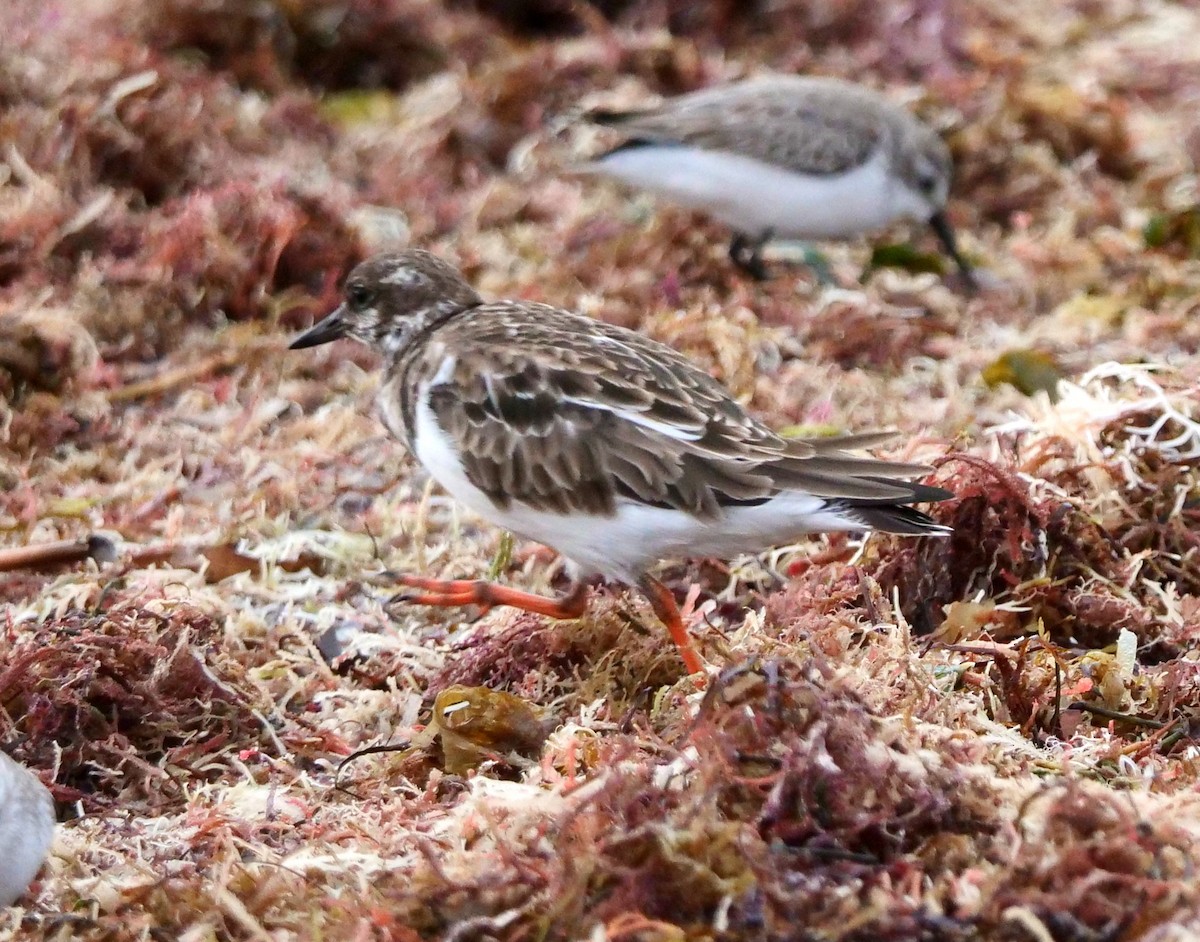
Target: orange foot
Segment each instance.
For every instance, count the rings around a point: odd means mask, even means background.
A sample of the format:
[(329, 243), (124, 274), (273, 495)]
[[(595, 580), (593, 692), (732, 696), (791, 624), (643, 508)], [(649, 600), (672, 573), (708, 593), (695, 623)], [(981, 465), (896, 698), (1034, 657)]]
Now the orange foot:
[(419, 591), (398, 593), (391, 602), (404, 602), (443, 607), (477, 605), (485, 612), (498, 604), (558, 619), (580, 618), (586, 608), (587, 585), (583, 583), (575, 583), (564, 596), (557, 598), (550, 598), (514, 589), (483, 580), (441, 580), (412, 575), (399, 575), (395, 578), (400, 584)]
[[(397, 582), (415, 591), (400, 592), (390, 601), (445, 607), (475, 605), (486, 611), (499, 604), (557, 619), (580, 618), (586, 609), (587, 584), (578, 581), (561, 597), (551, 598), (525, 592), (483, 580), (443, 580), (402, 574), (394, 576)], [(673, 596), (666, 586), (649, 576), (645, 576), (638, 582), (657, 616), (669, 630), (689, 673), (695, 674), (703, 672), (703, 663), (692, 644)]]

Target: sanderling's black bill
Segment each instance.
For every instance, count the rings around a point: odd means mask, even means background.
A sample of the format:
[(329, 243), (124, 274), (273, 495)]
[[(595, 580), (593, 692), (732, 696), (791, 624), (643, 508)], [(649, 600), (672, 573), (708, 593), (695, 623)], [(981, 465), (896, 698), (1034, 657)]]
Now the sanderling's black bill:
[(971, 265), (959, 251), (954, 232), (944, 212), (939, 210), (930, 217), (929, 224), (938, 237), (948, 255), (952, 258), (959, 268), (965, 282), (970, 290), (975, 291), (978, 287)]

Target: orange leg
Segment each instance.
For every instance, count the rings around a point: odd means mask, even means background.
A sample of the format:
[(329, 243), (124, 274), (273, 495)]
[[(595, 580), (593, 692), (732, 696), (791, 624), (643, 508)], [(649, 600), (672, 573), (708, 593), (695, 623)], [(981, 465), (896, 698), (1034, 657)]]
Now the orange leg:
[[(572, 619), (581, 617), (587, 606), (587, 585), (583, 582), (574, 583), (566, 594), (558, 598), (550, 598), (518, 590), (483, 580), (442, 580), (419, 576), (402, 574), (395, 577), (398, 583), (416, 591), (398, 593), (391, 601), (445, 607), (476, 605), (484, 611), (499, 605), (515, 607), (521, 610), (558, 619)], [(669, 630), (690, 675), (703, 673), (703, 662), (692, 645), (677, 604), (669, 589), (659, 581), (647, 575), (639, 581), (639, 586), (648, 599), (656, 615)]]
[(396, 580), (403, 585), (420, 591), (398, 593), (391, 601), (444, 607), (477, 605), (485, 612), (496, 605), (508, 606), (558, 619), (571, 619), (580, 617), (586, 609), (587, 585), (581, 582), (575, 584), (560, 598), (550, 598), (518, 590), (482, 580), (441, 580), (412, 575), (398, 575)]
[(648, 575), (643, 575), (639, 582), (639, 586), (648, 599), (656, 615), (669, 630), (689, 674), (702, 674), (704, 666), (703, 662), (694, 648), (683, 622), (681, 613), (672, 593), (663, 583)]

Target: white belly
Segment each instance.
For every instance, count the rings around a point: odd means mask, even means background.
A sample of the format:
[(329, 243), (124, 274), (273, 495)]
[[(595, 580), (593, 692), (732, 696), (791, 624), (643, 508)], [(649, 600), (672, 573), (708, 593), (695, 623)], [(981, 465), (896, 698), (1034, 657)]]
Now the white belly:
[(744, 553), (751, 553), (789, 542), (804, 533), (863, 529), (862, 525), (823, 508), (824, 500), (799, 492), (790, 492), (759, 506), (730, 508), (719, 518), (703, 522), (684, 512), (624, 502), (612, 517), (581, 517), (541, 511), (515, 501), (501, 509), (469, 481), (458, 458), (427, 404), (423, 394), (416, 409), (416, 455), (435, 480), (459, 502), (482, 517), (521, 536), (548, 545), (575, 564), (581, 575), (597, 574), (629, 584), (659, 560), (697, 556), (731, 557)]
[(649, 191), (690, 208), (704, 210), (737, 231), (754, 236), (770, 231), (776, 236), (806, 239), (836, 239), (852, 237), (919, 213), (919, 204), (889, 173), (881, 151), (860, 167), (838, 175), (810, 175), (794, 173), (753, 159), (724, 152), (701, 150), (684, 146), (645, 145), (617, 151), (589, 165), (588, 169)]
[(863, 529), (862, 525), (824, 509), (824, 500), (794, 491), (757, 506), (728, 508), (718, 519), (700, 520), (682, 511), (623, 502), (612, 517), (577, 519), (514, 508), (504, 526), (553, 547), (577, 565), (583, 573), (598, 573), (615, 580), (630, 582), (661, 560), (701, 557), (731, 558), (744, 554), (756, 554), (774, 546), (790, 543), (805, 533)]

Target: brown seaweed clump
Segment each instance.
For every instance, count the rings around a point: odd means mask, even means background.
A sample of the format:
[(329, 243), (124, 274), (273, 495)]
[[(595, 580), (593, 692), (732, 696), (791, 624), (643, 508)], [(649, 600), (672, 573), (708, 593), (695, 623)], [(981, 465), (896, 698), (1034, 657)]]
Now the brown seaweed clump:
[[(1197, 886), (1200, 587), (1200, 316), (1195, 167), (1200, 159), (1200, 11), (1188, 5), (1101, 0), (874, 3), (852, 0), (759, 3), (596, 0), (7, 0), (0, 16), (0, 555), (0, 744), (54, 789), (62, 822), (46, 866), (20, 905), (0, 911), (0, 934), (118, 942), (149, 939), (446, 940), (958, 940), (1150, 942), (1200, 935)], [(389, 604), (388, 571), (497, 576), (535, 592), (553, 588), (552, 553), (506, 542), (440, 491), (373, 418), (377, 379), (371, 352), (332, 345), (311, 359), (286, 354), (288, 334), (334, 302), (342, 273), (367, 251), (412, 242), (455, 259), (485, 296), (547, 301), (646, 332), (700, 363), (773, 427), (806, 434), (897, 427), (893, 459), (926, 463), (955, 497), (928, 509), (954, 532), (945, 540), (818, 535), (749, 559), (676, 562), (662, 569), (713, 672), (700, 690), (640, 601), (602, 589), (579, 621)], [(833, 284), (823, 284), (781, 244), (768, 282), (749, 282), (727, 263), (723, 229), (702, 216), (569, 171), (613, 141), (576, 115), (590, 107), (619, 108), (763, 72), (826, 74), (866, 83), (918, 113), (948, 140), (958, 170), (949, 210), (984, 288), (969, 297), (924, 256), (919, 226), (822, 247)], [(399, 758), (364, 758), (338, 776), (343, 757), (410, 746)], [(994, 372), (1024, 352), (1046, 369)]]
[(274, 753), (280, 744), (270, 729), (264, 729), (260, 711), (265, 707), (261, 692), (246, 678), (245, 667), (221, 653), (222, 627), (201, 612), (179, 605), (137, 605), (126, 603), (93, 612), (72, 611), (45, 621), (36, 630), (1, 643), (0, 700), (6, 720), (2, 735), (13, 755), (33, 767), (55, 767), (54, 795), (59, 801), (80, 801), (87, 810), (137, 806), (161, 811), (183, 799), (182, 781), (202, 782), (219, 772), (221, 754), (255, 746)]
[(166, 57), (82, 14), (46, 30), (21, 22), (19, 4), (8, 54), (0, 65), (0, 139), (4, 140), (5, 211), (0, 229), (0, 317), (24, 296), (35, 292), (73, 310), (76, 322), (102, 344), (106, 360), (164, 350), (177, 342), (183, 326), (274, 315), (277, 295), (289, 292), (331, 300), (336, 277), (361, 257), (362, 250), (349, 216), (358, 203), (350, 188), (330, 180), (326, 166), (337, 144), (312, 99), (287, 98), (255, 106), (225, 78), (178, 59)]
[[(1169, 584), (1182, 595), (1200, 595), (1196, 566), (1170, 562), (1194, 558), (1200, 550), (1196, 540), (1197, 512), (1186, 504), (1175, 512), (1179, 494), (1197, 486), (1195, 469), (1149, 454), (1142, 459), (1141, 480), (1124, 492), (1118, 508), (1097, 515), (1083, 503), (1037, 492), (1027, 477), (973, 456), (954, 456), (943, 461), (936, 480), (955, 491), (956, 499), (935, 510), (938, 519), (955, 528), (948, 539), (905, 546), (888, 540), (876, 578), (889, 594), (894, 587), (903, 601), (904, 614), (919, 632), (935, 630), (947, 605), (977, 597), (1009, 602), (1025, 611), (1025, 624), (1040, 625), (1051, 637), (1068, 646), (1101, 647), (1113, 643), (1120, 628), (1134, 630), (1144, 646), (1154, 645), (1159, 658), (1178, 648), (1179, 625), (1161, 605), (1161, 589)], [(1167, 550), (1153, 555), (1157, 561), (1147, 573), (1140, 560), (1147, 546)], [(1079, 479), (1080, 469), (1074, 467), (1051, 481), (1065, 484), (1069, 478)]]
[[(501, 865), (466, 885), (443, 883), (436, 868), (418, 878), (419, 898), (399, 911), (423, 933), (437, 934), (459, 925), (480, 908), (509, 915), (507, 939), (533, 931), (548, 939), (575, 939), (591, 925), (684, 938), (717, 927), (732, 937), (788, 938), (798, 925), (815, 932), (849, 927), (847, 938), (909, 938), (929, 927), (946, 932), (970, 927), (929, 900), (901, 899), (886, 890), (897, 882), (920, 887), (923, 873), (958, 864), (967, 842), (989, 843), (999, 824), (986, 782), (943, 757), (917, 750), (901, 724), (886, 722), (827, 674), (782, 661), (728, 670), (707, 694), (686, 746), (654, 741), (658, 760), (648, 761), (646, 731), (601, 750), (587, 761), (592, 772), (563, 816), (511, 849)], [(960, 760), (969, 763), (971, 751), (964, 742)]]

